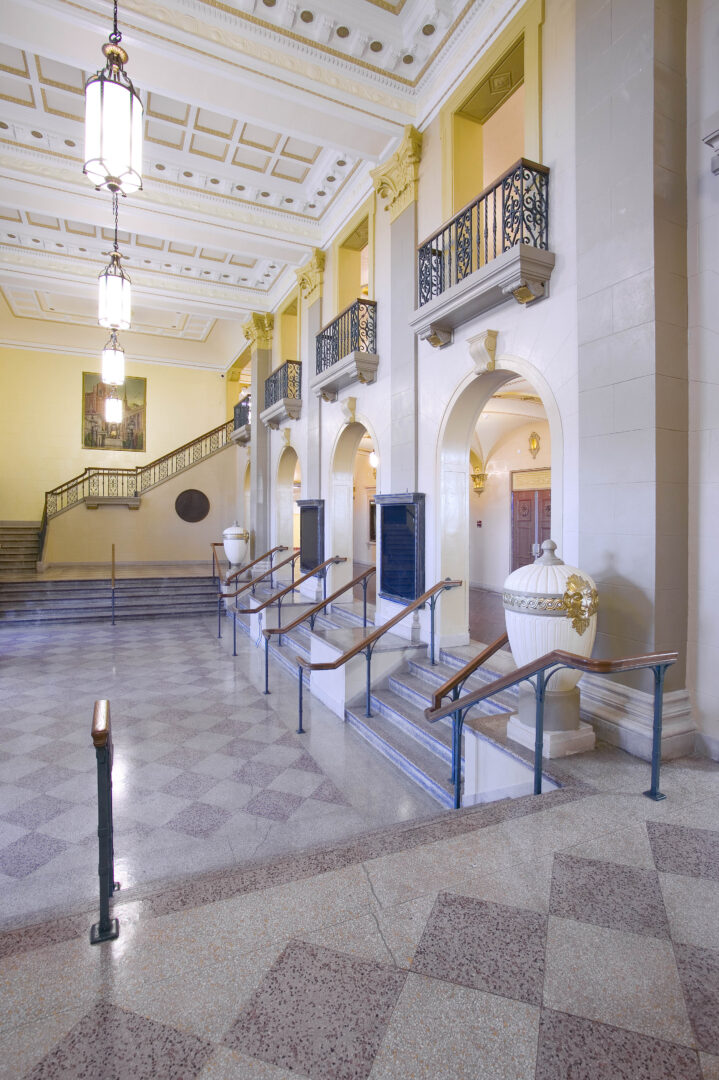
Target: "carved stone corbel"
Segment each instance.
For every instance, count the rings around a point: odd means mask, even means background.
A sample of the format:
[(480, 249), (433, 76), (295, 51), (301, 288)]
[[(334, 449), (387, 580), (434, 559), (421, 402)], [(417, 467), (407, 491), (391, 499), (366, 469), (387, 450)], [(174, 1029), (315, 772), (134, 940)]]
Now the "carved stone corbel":
[(312, 302), (322, 296), (325, 261), (325, 252), (319, 248), (315, 248), (309, 262), (296, 271), (297, 280), (301, 296), (308, 302)]
[(344, 418), (346, 424), (356, 423), (356, 411), (357, 401), (356, 397), (348, 397), (341, 402), (341, 408)]
[(513, 282), (502, 290), (504, 295), (509, 296), (513, 296), (518, 303), (524, 305), (542, 297), (546, 295), (545, 283), (535, 279), (525, 278), (517, 283)]
[(435, 324), (431, 324), (428, 328), (419, 333), (420, 339), (428, 342), (433, 348), (441, 348), (453, 342), (453, 331)]
[(287, 427), (283, 429), (283, 445), (287, 447), (291, 445), (290, 439), (291, 435), (291, 428)]
[(495, 370), (498, 330), (486, 330), (467, 340), (469, 351), (477, 373), (481, 374)]
[(422, 135), (411, 125), (406, 125), (401, 143), (396, 152), (383, 164), (371, 171), (371, 176), (376, 193), (382, 198), (388, 200), (385, 208), (390, 214), (390, 221), (394, 221), (417, 197), (422, 144)]

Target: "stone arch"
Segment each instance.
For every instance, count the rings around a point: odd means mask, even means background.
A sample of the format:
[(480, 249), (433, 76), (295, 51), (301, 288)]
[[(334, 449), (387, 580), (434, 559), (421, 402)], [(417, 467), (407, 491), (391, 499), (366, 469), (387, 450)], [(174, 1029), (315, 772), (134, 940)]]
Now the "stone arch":
[(339, 564), (332, 568), (332, 590), (336, 589), (353, 577), (354, 539), (354, 520), (353, 491), (355, 460), (360, 442), (365, 433), (369, 434), (376, 452), (380, 456), (377, 487), (380, 491), (379, 480), (381, 465), (381, 455), (374, 431), (364, 419), (360, 418), (345, 425), (338, 433), (331, 455), (329, 494), (329, 504), (327, 508), (328, 542), (327, 555), (345, 555), (348, 562)]
[(293, 447), (288, 445), (283, 448), (278, 461), (275, 490), (276, 496), (274, 501), (275, 519), (275, 544), (281, 544), (285, 546), (291, 551), (294, 546), (294, 534), (293, 530), (294, 514), (294, 478), (299, 459), (296, 451)]
[(444, 593), (440, 606), (440, 641), (447, 645), (465, 644), (469, 639), (469, 471), (467, 467), (475, 424), (486, 403), (501, 386), (519, 375), (527, 380), (541, 397), (549, 422), (552, 460), (552, 505), (553, 533), (561, 542), (563, 526), (563, 439), (561, 417), (556, 400), (545, 378), (536, 368), (521, 357), (506, 354), (497, 358), (495, 369), (481, 373), (470, 372), (458, 387), (446, 409), (439, 431), (437, 453), (437, 503), (434, 515), (437, 579), (448, 577), (462, 579), (463, 587)]

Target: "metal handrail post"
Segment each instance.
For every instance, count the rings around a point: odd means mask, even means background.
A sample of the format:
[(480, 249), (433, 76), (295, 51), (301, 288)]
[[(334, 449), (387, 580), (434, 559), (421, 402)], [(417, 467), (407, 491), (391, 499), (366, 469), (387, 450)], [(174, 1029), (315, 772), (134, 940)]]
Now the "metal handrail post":
[(540, 795), (542, 788), (542, 763), (544, 708), (546, 685), (547, 679), (544, 671), (540, 671), (536, 676), (535, 685), (535, 705), (536, 705), (534, 774), (534, 795)]
[(662, 801), (667, 797), (659, 789), (661, 758), (662, 714), (663, 702), (663, 686), (667, 665), (658, 665), (653, 668), (654, 680), (654, 709), (651, 768), (651, 784), (650, 789), (642, 794), (654, 801)]
[(90, 928), (90, 943), (94, 944), (117, 938), (119, 934), (119, 920), (110, 916), (110, 899), (115, 891), (121, 887), (114, 880), (113, 825), (112, 816), (112, 765), (113, 751), (110, 722), (109, 701), (98, 701), (95, 705), (92, 730), (92, 736), (96, 754), (98, 802), (98, 834), (99, 856), (98, 866), (100, 897), (100, 920)]
[(264, 662), (265, 684), (264, 695), (270, 695), (269, 684), (269, 637), (264, 637)]
[(367, 624), (367, 597), (368, 577), (366, 576), (363, 580), (362, 584), (363, 586), (363, 628), (366, 628)]
[(233, 657), (237, 657), (236, 642), (236, 608), (233, 608)]
[(454, 809), (459, 809), (461, 805), (461, 752), (462, 730), (464, 719), (464, 712), (459, 708), (453, 715), (452, 763), (452, 780), (454, 787)]
[(218, 595), (218, 638), (221, 638), (221, 628), (222, 606), (222, 602), (223, 598), (221, 592)]
[(372, 718), (371, 705), (371, 664), (372, 648), (368, 647), (365, 651), (366, 659), (366, 718)]
[(298, 721), (298, 725), (297, 734), (304, 734), (303, 723), (303, 669), (302, 664), (298, 664), (298, 692), (299, 696)]

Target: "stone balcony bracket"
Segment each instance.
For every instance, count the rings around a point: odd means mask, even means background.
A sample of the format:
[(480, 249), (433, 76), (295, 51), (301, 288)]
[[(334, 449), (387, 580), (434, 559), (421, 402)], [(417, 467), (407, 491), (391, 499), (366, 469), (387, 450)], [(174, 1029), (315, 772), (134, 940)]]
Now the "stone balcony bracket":
[(300, 398), (281, 398), (277, 402), (260, 413), (260, 420), (268, 429), (275, 430), (285, 423), (290, 420), (298, 420), (301, 414), (302, 402)]
[(235, 429), (232, 433), (230, 437), (233, 442), (239, 445), (244, 445), (249, 444), (251, 437), (251, 424), (245, 424)]
[(372, 353), (355, 350), (330, 367), (315, 376), (310, 383), (313, 392), (327, 402), (333, 402), (337, 400), (338, 392), (353, 383), (370, 384), (376, 380), (376, 374), (379, 363), (379, 355)]

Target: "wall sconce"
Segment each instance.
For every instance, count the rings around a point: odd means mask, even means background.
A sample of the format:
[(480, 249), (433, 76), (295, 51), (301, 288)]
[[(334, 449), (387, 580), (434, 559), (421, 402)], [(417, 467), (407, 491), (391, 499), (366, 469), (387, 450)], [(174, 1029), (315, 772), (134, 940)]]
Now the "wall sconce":
[(533, 458), (536, 459), (540, 448), (540, 437), (538, 433), (532, 432), (529, 436), (528, 445), (529, 451)]
[(478, 494), (481, 494), (484, 490), (487, 478), (487, 473), (481, 472), (479, 467), (475, 467), (470, 473), (470, 477), (472, 481), (474, 491)]
[(373, 469), (374, 475), (376, 481), (377, 470), (380, 460), (378, 455), (376, 451), (372, 450), (369, 455), (369, 466)]

